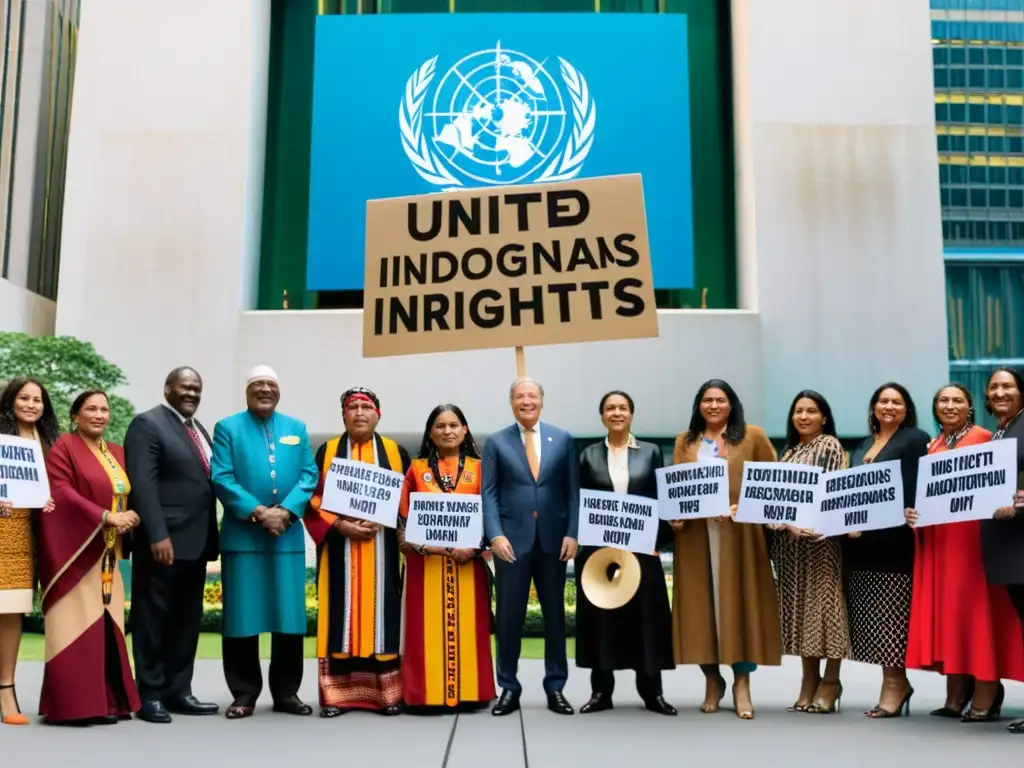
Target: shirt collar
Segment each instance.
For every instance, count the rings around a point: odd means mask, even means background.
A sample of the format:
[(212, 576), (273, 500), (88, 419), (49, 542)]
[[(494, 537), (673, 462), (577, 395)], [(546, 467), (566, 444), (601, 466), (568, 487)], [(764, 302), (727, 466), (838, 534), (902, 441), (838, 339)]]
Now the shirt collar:
[(188, 418), (183, 416), (175, 409), (169, 404), (165, 402), (166, 403), (161, 404), (170, 411), (180, 421), (184, 424), (188, 424)]
[[(627, 437), (626, 447), (629, 449), (638, 449), (639, 447), (638, 442), (635, 437), (631, 432)], [(610, 450), (612, 447), (609, 441), (608, 437), (606, 436), (605, 440), (605, 444)]]
[[(526, 427), (521, 423), (517, 421), (516, 424), (519, 431), (522, 436), (526, 433)], [(533, 431), (539, 434), (540, 432), (540, 423), (539, 421), (533, 426)]]

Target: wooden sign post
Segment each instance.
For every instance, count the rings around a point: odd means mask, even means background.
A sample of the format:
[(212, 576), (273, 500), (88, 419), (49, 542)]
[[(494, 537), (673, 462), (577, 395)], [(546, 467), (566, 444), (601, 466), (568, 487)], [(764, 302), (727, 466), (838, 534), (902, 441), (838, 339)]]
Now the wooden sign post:
[(516, 374), (517, 380), (526, 377), (525, 354), (523, 346), (515, 346), (516, 370)]

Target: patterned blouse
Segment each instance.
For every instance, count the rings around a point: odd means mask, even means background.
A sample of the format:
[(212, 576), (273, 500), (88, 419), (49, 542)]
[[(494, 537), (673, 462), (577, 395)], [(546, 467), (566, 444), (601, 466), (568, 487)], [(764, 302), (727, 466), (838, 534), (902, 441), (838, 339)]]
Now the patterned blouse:
[(845, 468), (848, 463), (848, 459), (840, 441), (835, 437), (828, 435), (822, 434), (807, 443), (801, 443), (787, 449), (780, 458), (780, 462), (793, 463), (800, 463), (812, 466), (819, 466), (826, 472), (830, 472)]

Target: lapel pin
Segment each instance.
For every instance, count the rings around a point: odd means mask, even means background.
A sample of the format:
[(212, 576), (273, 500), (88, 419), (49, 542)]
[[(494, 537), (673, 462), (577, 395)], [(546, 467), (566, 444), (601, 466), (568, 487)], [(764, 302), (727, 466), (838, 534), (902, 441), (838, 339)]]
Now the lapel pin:
[(552, 442), (553, 438), (549, 436), (548, 439), (547, 437), (548, 442)]

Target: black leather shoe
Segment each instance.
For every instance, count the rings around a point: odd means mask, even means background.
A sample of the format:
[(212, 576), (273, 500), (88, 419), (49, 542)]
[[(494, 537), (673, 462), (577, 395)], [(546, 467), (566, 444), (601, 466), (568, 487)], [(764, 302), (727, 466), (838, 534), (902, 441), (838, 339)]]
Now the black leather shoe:
[(164, 701), (164, 705), (167, 711), (175, 714), (196, 716), (211, 715), (216, 715), (219, 711), (219, 707), (217, 704), (200, 702), (194, 695), (187, 695), (170, 699)]
[(548, 709), (553, 712), (564, 715), (570, 715), (574, 714), (574, 709), (565, 698), (561, 691), (548, 694)]
[(676, 709), (666, 701), (663, 696), (659, 695), (645, 700), (645, 709), (655, 713), (671, 716), (675, 716), (678, 714)]
[(350, 710), (331, 706), (327, 706), (320, 709), (319, 717), (326, 719), (332, 719), (347, 713)]
[(312, 714), (313, 710), (310, 706), (305, 704), (295, 695), (291, 695), (279, 701), (275, 701), (272, 708), (274, 712), (278, 712), (302, 716), (307, 716)]
[(394, 705), (383, 708), (380, 712), (381, 715), (390, 717), (398, 715), (402, 713), (402, 709), (401, 705)]
[(520, 709), (520, 704), (518, 695), (508, 690), (503, 690), (501, 695), (498, 701), (492, 709), (492, 715), (497, 716), (503, 716), (508, 715)]
[(166, 724), (172, 722), (171, 716), (161, 701), (157, 700), (148, 700), (143, 703), (141, 708), (137, 714), (137, 718), (147, 722), (159, 724)]
[(610, 695), (606, 695), (602, 693), (592, 693), (591, 697), (580, 709), (580, 714), (594, 713), (613, 709), (613, 703)]
[(116, 715), (107, 715), (95, 718), (91, 721), (93, 725), (116, 725), (121, 719)]

